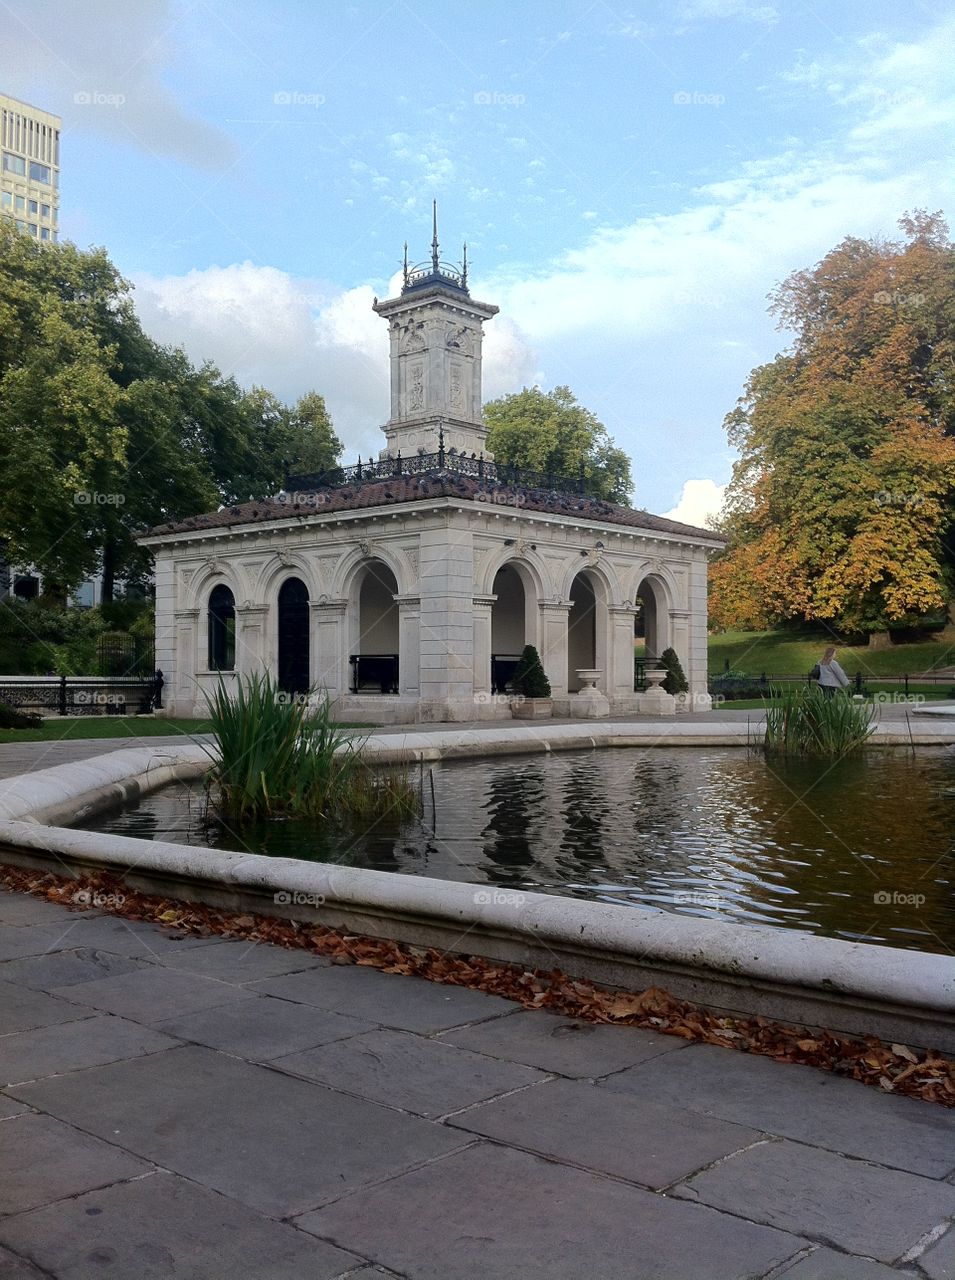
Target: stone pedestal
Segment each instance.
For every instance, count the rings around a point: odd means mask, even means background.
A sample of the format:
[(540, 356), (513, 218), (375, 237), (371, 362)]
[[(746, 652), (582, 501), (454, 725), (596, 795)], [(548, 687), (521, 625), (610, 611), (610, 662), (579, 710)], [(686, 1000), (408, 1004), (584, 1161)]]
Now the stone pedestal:
[(638, 710), (642, 714), (673, 716), (676, 712), (676, 699), (662, 688), (662, 683), (666, 673), (663, 667), (646, 666), (645, 675), (647, 689), (638, 695)]
[(596, 686), (597, 681), (602, 673), (601, 669), (576, 669), (576, 675), (582, 686), (570, 699), (570, 709), (572, 718), (595, 719), (608, 717), (610, 713), (610, 701)]

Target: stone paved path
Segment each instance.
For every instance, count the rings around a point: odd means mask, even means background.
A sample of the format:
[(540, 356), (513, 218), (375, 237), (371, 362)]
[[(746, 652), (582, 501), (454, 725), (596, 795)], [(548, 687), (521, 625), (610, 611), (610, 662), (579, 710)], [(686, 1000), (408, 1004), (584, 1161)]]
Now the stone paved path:
[(955, 1114), (813, 1071), (627, 1028), (593, 1027), (467, 990), (330, 963), (306, 953), (218, 939), (182, 939), (151, 926), (0, 893), (0, 1276), (8, 1280), (164, 1280), (172, 1276), (203, 1280), (382, 1280), (725, 1280), (785, 1276), (787, 1280), (868, 1280), (911, 1274), (941, 1280), (955, 1271)]

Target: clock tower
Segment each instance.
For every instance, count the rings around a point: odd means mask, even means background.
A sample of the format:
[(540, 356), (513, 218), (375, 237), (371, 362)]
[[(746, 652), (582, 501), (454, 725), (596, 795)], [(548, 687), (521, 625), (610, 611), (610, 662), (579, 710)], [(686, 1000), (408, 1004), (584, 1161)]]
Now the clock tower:
[(375, 311), (389, 322), (390, 352), (391, 416), (383, 428), (387, 444), (380, 457), (438, 452), (439, 431), (443, 429), (445, 450), (490, 456), (486, 450), (487, 430), (482, 419), (482, 356), (483, 322), (498, 313), (498, 307), (472, 299), (468, 289), (467, 245), (460, 264), (445, 263), (440, 256), (435, 202), (433, 206), (433, 232), (431, 260), (409, 267), (408, 248), (405, 244), (402, 290), (397, 297), (373, 304)]

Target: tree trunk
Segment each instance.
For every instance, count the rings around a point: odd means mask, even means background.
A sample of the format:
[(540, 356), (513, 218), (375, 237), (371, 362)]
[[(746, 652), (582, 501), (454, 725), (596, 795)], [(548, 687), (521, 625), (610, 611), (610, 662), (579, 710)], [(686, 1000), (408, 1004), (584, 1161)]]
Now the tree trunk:
[(101, 604), (107, 604), (112, 603), (114, 598), (115, 570), (115, 545), (111, 539), (107, 539), (103, 545), (102, 567)]

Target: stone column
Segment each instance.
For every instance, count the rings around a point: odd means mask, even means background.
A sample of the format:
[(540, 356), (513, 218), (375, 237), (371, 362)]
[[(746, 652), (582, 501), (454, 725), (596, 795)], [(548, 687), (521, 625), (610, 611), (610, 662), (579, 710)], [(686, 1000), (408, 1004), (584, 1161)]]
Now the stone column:
[[(175, 667), (172, 673), (167, 672), (166, 698), (169, 714), (186, 716), (204, 713), (203, 699), (197, 685), (200, 620), (200, 609), (177, 609), (174, 614), (175, 639), (174, 637)], [(205, 660), (202, 665), (205, 669)]]
[(269, 605), (255, 605), (248, 602), (236, 608), (236, 670), (244, 675), (259, 671), (274, 670), (276, 663), (269, 651), (267, 628)]
[(473, 634), (474, 690), (475, 694), (489, 694), (491, 690), (492, 613), (493, 605), (497, 598), (495, 595), (473, 596)]
[(348, 692), (350, 673), (348, 659), (345, 620), (348, 602), (344, 599), (334, 599), (323, 595), (310, 604), (312, 626), (311, 683), (318, 688), (324, 688), (332, 702)]
[(706, 553), (702, 552), (689, 566), (688, 613), (686, 623), (686, 658), (684, 662), (685, 670), (690, 687), (692, 709), (698, 711), (712, 709), (712, 700), (708, 692), (707, 559)]
[(420, 695), (421, 680), (420, 665), (420, 629), (421, 607), (420, 597), (396, 595), (395, 599), (399, 609), (399, 692), (402, 697), (417, 700)]
[(420, 535), (419, 585), (420, 591), (420, 680), (418, 715), (421, 721), (457, 721), (469, 719), (474, 713), (473, 690), (473, 607), (474, 573), (471, 532), (464, 520), (451, 513), (446, 524), (425, 528)]
[(610, 606), (609, 611), (610, 640), (609, 644), (610, 666), (607, 674), (606, 689), (614, 713), (626, 712), (636, 708), (634, 684), (634, 621), (637, 611), (635, 605), (628, 603), (621, 606)]
[[(553, 698), (566, 701), (569, 697), (568, 688), (568, 626), (571, 601), (551, 600), (539, 602), (541, 621), (541, 641), (540, 654), (544, 668), (550, 682)], [(557, 707), (554, 714), (560, 714)]]

